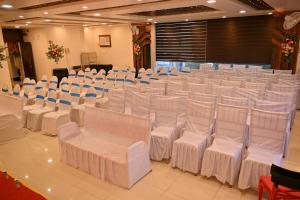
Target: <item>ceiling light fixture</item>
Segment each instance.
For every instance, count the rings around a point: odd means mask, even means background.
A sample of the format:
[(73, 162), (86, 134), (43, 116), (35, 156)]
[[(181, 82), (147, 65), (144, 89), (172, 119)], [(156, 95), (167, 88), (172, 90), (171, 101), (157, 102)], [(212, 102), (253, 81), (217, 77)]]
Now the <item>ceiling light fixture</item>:
[(270, 12), (269, 11), (268, 15), (272, 15), (274, 13)]
[(156, 21), (153, 23), (157, 24), (159, 22)]
[(212, 4), (212, 3), (216, 3), (216, 0), (207, 0), (207, 3)]
[(50, 22), (51, 20), (50, 19), (46, 19), (45, 22)]
[(45, 15), (47, 15), (50, 14), (46, 11), (42, 13)]
[(51, 188), (47, 188), (47, 191), (50, 192), (53, 190)]
[(188, 20), (190, 19), (185, 19), (186, 22), (190, 21)]
[(150, 18), (149, 17), (148, 21), (152, 21), (154, 19)]
[(84, 9), (85, 9), (89, 8), (86, 6), (81, 7)]
[(26, 24), (31, 24), (33, 22), (27, 21)]
[(15, 26), (15, 28), (20, 28), (20, 26)]
[(104, 22), (100, 24), (105, 25), (108, 24)]
[(12, 8), (13, 6), (9, 4), (5, 4), (0, 7), (4, 8)]
[(28, 179), (30, 177), (27, 175), (25, 175), (25, 179)]
[(102, 14), (98, 13), (94, 13), (94, 16), (100, 16)]
[(88, 25), (84, 24), (81, 26), (85, 27)]
[(240, 9), (239, 13), (243, 14), (247, 12), (245, 10), (241, 10)]
[(226, 18), (226, 16), (222, 16), (222, 18)]
[(20, 15), (19, 18), (24, 18), (24, 16)]
[(30, 24), (25, 24), (25, 26), (28, 26)]
[(138, 2), (142, 2), (144, 0), (137, 0)]

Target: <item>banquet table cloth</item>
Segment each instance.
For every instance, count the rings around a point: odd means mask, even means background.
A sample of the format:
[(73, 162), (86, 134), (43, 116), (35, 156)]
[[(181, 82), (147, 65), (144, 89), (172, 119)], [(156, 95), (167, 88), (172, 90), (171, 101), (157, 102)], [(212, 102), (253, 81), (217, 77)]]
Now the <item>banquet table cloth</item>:
[(59, 140), (61, 159), (63, 162), (88, 173), (101, 179), (126, 188), (131, 187), (151, 170), (151, 165), (149, 157), (150, 124), (149, 119), (142, 118), (121, 113), (95, 108), (86, 108), (84, 127), (80, 129), (76, 124), (72, 122), (62, 126), (59, 130)]

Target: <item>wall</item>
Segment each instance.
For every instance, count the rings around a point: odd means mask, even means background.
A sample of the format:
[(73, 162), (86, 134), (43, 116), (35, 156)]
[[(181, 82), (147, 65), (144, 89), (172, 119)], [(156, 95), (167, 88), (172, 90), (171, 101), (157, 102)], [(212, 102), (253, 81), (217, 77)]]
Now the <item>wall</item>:
[[(0, 68), (0, 87), (1, 89), (3, 84), (7, 84), (10, 89), (11, 89), (11, 78), (10, 73), (8, 67), (7, 61), (2, 61), (2, 64), (3, 68)], [(0, 26), (0, 45), (3, 46), (4, 46), (4, 42), (3, 37), (2, 29)]]
[[(95, 27), (58, 27), (36, 28), (31, 28), (24, 40), (32, 43), (37, 79), (40, 79), (43, 74), (45, 74), (49, 77), (52, 73), (52, 69), (61, 67), (81, 65), (80, 56), (80, 52), (90, 52), (95, 51), (97, 54), (97, 60), (98, 64), (111, 64), (115, 67), (124, 66), (133, 66), (132, 41), (132, 37), (131, 30), (129, 25), (116, 25), (111, 27), (107, 26)], [(46, 53), (48, 46), (48, 40), (52, 40), (56, 44), (62, 45), (70, 50), (70, 53), (67, 55), (57, 64), (47, 59)], [(99, 47), (98, 42), (98, 35), (105, 35), (107, 34), (111, 34), (112, 47), (110, 48)]]

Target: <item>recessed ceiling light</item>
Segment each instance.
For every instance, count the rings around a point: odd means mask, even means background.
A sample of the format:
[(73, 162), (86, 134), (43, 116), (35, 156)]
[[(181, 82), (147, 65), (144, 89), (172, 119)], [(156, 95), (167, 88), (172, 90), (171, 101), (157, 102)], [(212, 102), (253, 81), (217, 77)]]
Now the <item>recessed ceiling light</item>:
[(108, 24), (104, 22), (100, 24), (105, 25)]
[(239, 13), (243, 14), (247, 12), (245, 10), (241, 10), (240, 9)]
[(102, 14), (98, 13), (94, 13), (94, 16), (100, 16)]
[(189, 21), (189, 19), (185, 19), (185, 21)]
[(226, 16), (222, 16), (222, 18), (226, 18)]
[(46, 11), (42, 13), (45, 15), (50, 14)]
[(20, 28), (20, 26), (15, 26), (15, 28)]
[(50, 157), (48, 160), (48, 163), (52, 163), (53, 161), (52, 157), (51, 159)]
[(33, 22), (27, 21), (26, 24), (31, 24)]
[(28, 24), (25, 24), (25, 26), (28, 26)]
[(88, 25), (84, 24), (82, 26), (86, 27)]
[(84, 9), (85, 9), (89, 8), (86, 6), (81, 7)]
[(137, 0), (138, 2), (142, 2), (144, 0)]
[(53, 190), (51, 188), (47, 188), (47, 191), (50, 192)]
[(30, 177), (27, 175), (25, 175), (25, 179), (28, 179)]
[(155, 24), (159, 22), (155, 21), (154, 24), (155, 22)]
[(207, 0), (207, 3), (212, 4), (212, 3), (216, 3), (216, 0)]
[(112, 27), (111, 23), (109, 26), (110, 27)]
[(274, 13), (270, 12), (269, 11), (268, 15), (272, 15)]
[(154, 19), (150, 18), (149, 17), (148, 21), (152, 21)]
[(24, 16), (20, 15), (19, 18), (24, 18)]
[(46, 19), (45, 22), (50, 22), (51, 20), (50, 19)]
[(9, 4), (5, 4), (0, 7), (7, 8), (12, 8), (13, 6)]

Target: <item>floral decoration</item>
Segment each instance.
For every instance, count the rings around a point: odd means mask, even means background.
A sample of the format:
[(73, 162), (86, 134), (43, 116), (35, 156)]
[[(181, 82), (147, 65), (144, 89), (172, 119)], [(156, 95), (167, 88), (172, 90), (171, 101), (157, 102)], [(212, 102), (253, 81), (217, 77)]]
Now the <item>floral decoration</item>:
[(134, 43), (134, 54), (135, 56), (139, 56), (141, 53), (141, 48), (139, 44), (138, 43)]
[(52, 42), (54, 41), (49, 40), (48, 43), (49, 43), (48, 50), (46, 53), (46, 54), (48, 58), (48, 59), (52, 60), (52, 59), (56, 62), (54, 63), (58, 63), (59, 60), (64, 57), (64, 47), (62, 46), (57, 45)]
[(285, 33), (284, 36), (284, 40), (282, 44), (281, 45), (282, 49), (282, 53), (283, 59), (285, 63), (289, 63), (291, 60), (293, 52), (294, 54), (294, 49), (297, 39), (297, 37), (295, 35), (287, 33)]
[(0, 46), (0, 68), (3, 68), (2, 61), (4, 61), (8, 58), (4, 53), (7, 48), (8, 47), (2, 46)]

